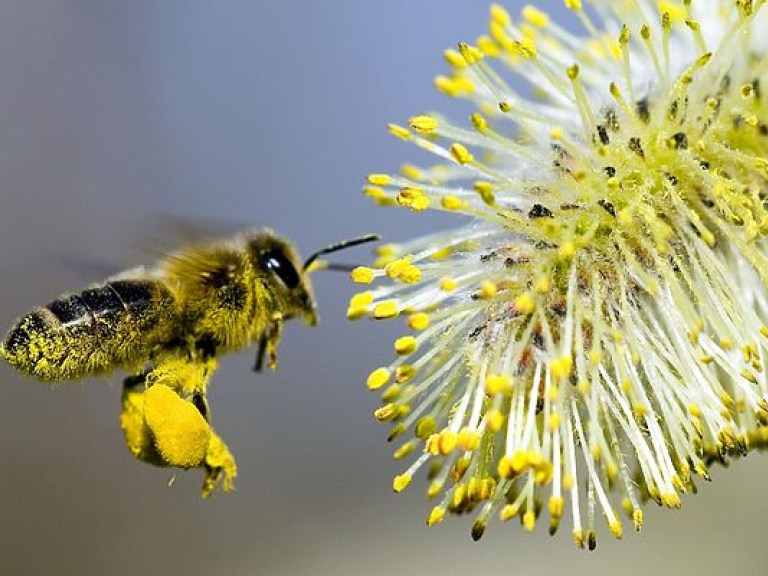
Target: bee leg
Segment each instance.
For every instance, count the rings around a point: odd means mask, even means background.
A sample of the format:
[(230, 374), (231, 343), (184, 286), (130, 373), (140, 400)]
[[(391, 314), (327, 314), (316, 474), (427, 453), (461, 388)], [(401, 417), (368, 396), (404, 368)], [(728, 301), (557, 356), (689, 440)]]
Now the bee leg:
[(202, 490), (202, 496), (207, 497), (217, 489), (220, 481), (222, 481), (222, 488), (224, 492), (228, 492), (234, 489), (234, 480), (237, 474), (237, 468), (235, 460), (224, 441), (212, 430), (212, 435), (209, 443), (205, 461), (206, 476), (203, 483)]
[(254, 372), (261, 372), (263, 369), (263, 365), (267, 347), (267, 338), (266, 334), (262, 334), (259, 340), (258, 346), (256, 354), (255, 361), (253, 369)]
[(277, 370), (277, 348), (282, 335), (282, 332), (284, 321), (282, 314), (277, 313), (272, 318), (272, 324), (266, 336), (266, 350), (268, 357), (268, 367), (272, 370)]

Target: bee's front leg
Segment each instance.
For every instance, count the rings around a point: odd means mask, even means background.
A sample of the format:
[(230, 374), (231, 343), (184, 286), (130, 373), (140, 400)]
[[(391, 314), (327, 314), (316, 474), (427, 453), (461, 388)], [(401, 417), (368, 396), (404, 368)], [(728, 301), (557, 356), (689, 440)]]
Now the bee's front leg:
[(284, 320), (283, 314), (277, 313), (271, 317), (270, 324), (264, 332), (260, 335), (258, 345), (254, 367), (254, 372), (262, 372), (265, 355), (268, 359), (268, 366), (270, 370), (277, 370), (277, 348), (282, 335)]

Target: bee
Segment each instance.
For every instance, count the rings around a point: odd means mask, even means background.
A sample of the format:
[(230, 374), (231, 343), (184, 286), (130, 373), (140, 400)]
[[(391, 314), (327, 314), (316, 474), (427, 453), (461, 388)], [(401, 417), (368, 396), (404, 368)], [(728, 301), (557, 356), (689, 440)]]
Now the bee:
[[(0, 357), (17, 370), (46, 383), (108, 375), (120, 369), (130, 374), (123, 382), (121, 425), (128, 448), (136, 459), (156, 465), (187, 469), (204, 468), (203, 496), (208, 495), (222, 483), (225, 491), (230, 490), (236, 473), (235, 459), (211, 426), (206, 390), (221, 355), (256, 345), (255, 371), (261, 371), (265, 360), (270, 370), (277, 368), (277, 350), (285, 320), (299, 318), (312, 327), (319, 321), (309, 273), (320, 266), (319, 256), (379, 239), (371, 234), (320, 249), (302, 263), (293, 245), (270, 230), (250, 231), (229, 239), (191, 245), (162, 258), (154, 266), (132, 269), (82, 291), (62, 296), (44, 306), (37, 307), (14, 323), (0, 347)], [(349, 269), (337, 264), (325, 268)]]

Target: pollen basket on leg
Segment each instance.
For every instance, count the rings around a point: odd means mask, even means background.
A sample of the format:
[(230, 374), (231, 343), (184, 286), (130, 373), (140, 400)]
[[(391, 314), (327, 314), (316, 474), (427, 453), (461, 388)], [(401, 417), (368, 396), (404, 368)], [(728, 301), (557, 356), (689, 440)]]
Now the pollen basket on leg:
[[(393, 425), (389, 438), (399, 442), (394, 457), (410, 462), (392, 485), (399, 492), (414, 484), (421, 469), (429, 479), (428, 495), (436, 500), (427, 524), (437, 524), (449, 514), (474, 512), (473, 538), (480, 538), (490, 517), (520, 518), (524, 529), (533, 529), (544, 515), (551, 534), (568, 520), (577, 546), (594, 548), (599, 519), (620, 539), (625, 517), (639, 531), (647, 499), (677, 509), (697, 478), (709, 479), (710, 465), (768, 445), (768, 390), (764, 362), (768, 347), (768, 210), (768, 103), (762, 91), (768, 81), (768, 47), (760, 36), (768, 19), (764, 1), (595, 2), (566, 2), (581, 22), (582, 32), (567, 31), (535, 7), (527, 7), (517, 20), (499, 5), (492, 6), (488, 34), (444, 53), (451, 71), (434, 82), (441, 93), (470, 100), (477, 109), (466, 122), (454, 122), (438, 114), (418, 114), (389, 132), (440, 157), (434, 167), (405, 166), (399, 174), (372, 174), (364, 191), (378, 204), (414, 211), (443, 210), (467, 216), (464, 227), (381, 248), (373, 265), (355, 270), (353, 279), (368, 286), (350, 301), (349, 318), (405, 321), (404, 333), (393, 344), (392, 361), (372, 371), (366, 385), (383, 396), (375, 418)], [(523, 79), (531, 90), (514, 89)]]

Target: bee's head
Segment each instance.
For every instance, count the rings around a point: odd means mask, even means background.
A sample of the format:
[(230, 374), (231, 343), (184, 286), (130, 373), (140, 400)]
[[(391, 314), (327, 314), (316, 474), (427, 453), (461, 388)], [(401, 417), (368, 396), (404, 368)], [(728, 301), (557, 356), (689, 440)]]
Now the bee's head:
[(318, 321), (312, 285), (296, 251), (291, 244), (267, 230), (256, 234), (248, 240), (248, 247), (254, 266), (275, 300), (275, 307), (286, 318), (300, 316), (308, 325), (315, 325)]

